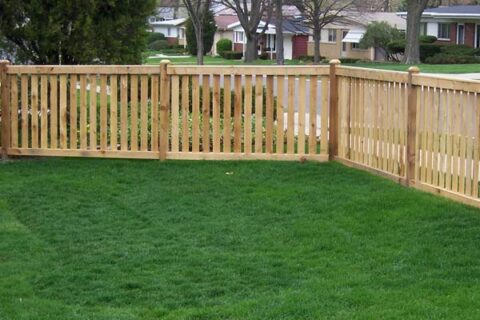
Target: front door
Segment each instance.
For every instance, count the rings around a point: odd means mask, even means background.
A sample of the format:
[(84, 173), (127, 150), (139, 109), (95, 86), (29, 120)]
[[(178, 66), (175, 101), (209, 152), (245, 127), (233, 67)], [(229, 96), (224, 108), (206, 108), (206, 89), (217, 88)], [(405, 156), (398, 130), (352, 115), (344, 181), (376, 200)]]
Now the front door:
[(458, 24), (457, 27), (457, 44), (461, 44), (461, 45), (465, 43), (465, 25), (463, 24)]

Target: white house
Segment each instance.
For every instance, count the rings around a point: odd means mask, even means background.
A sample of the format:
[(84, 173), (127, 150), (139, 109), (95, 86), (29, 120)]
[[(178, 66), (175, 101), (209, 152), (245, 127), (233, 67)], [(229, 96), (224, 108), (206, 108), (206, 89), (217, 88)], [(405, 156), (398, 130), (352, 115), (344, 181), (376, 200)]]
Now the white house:
[(185, 29), (184, 24), (187, 18), (181, 18), (177, 19), (160, 21), (154, 21), (149, 23), (152, 32), (160, 33), (164, 34), (170, 44), (185, 44)]

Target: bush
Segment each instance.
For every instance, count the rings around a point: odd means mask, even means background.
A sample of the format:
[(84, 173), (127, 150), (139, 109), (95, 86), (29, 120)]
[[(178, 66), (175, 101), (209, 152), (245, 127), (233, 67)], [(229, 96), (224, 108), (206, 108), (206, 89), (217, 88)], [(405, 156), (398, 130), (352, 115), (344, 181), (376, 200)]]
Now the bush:
[(449, 55), (470, 56), (480, 55), (480, 50), (478, 49), (472, 48), (465, 45), (446, 45), (441, 48), (441, 53)]
[(165, 49), (169, 48), (170, 46), (167, 40), (158, 40), (154, 41), (148, 45), (148, 49), (151, 50), (159, 51)]
[(442, 53), (441, 53), (431, 57), (427, 58), (425, 62), (429, 64), (470, 64), (479, 63), (480, 59), (474, 56), (464, 55), (454, 55)]
[(221, 55), (223, 58), (231, 60), (239, 60), (243, 58), (243, 52), (231, 51), (223, 51)]
[(269, 54), (267, 52), (263, 52), (259, 55), (259, 59), (264, 60), (268, 60), (269, 58)]
[(152, 32), (148, 34), (148, 37), (147, 42), (149, 45), (154, 42), (160, 40), (166, 40), (166, 39), (165, 35), (161, 33)]
[(437, 41), (437, 37), (429, 35), (421, 35), (419, 38), (420, 43), (435, 43)]
[(362, 59), (356, 58), (340, 58), (341, 63), (356, 63), (360, 61)]
[(402, 54), (406, 51), (405, 50), (406, 43), (404, 39), (400, 40), (391, 41), (387, 46), (388, 50), (393, 54)]
[(420, 44), (420, 59), (423, 63), (424, 62), (429, 58), (441, 53), (442, 45), (434, 44)]
[(231, 40), (229, 39), (222, 39), (217, 42), (216, 47), (217, 54), (221, 55), (223, 52), (227, 51), (231, 51), (232, 49), (233, 44)]

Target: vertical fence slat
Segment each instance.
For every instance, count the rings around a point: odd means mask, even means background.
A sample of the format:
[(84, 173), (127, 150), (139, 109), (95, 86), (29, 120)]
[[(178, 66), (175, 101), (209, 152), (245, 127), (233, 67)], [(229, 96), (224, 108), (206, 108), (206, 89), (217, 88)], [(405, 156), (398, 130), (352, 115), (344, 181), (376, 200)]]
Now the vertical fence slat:
[(159, 160), (165, 160), (167, 155), (169, 144), (169, 137), (168, 133), (169, 129), (169, 121), (170, 99), (170, 81), (169, 77), (167, 73), (168, 66), (170, 62), (167, 60), (162, 60), (160, 64), (160, 125), (159, 148)]
[(288, 89), (287, 87), (288, 93), (288, 100), (287, 98), (288, 103), (287, 126), (287, 154), (294, 154), (294, 136), (295, 132), (294, 109), (295, 86), (295, 76), (288, 76)]
[(107, 75), (101, 75), (100, 80), (100, 148), (103, 152), (107, 149), (107, 133), (108, 127), (107, 118), (108, 112), (107, 107), (108, 109), (107, 102)]
[(263, 75), (256, 75), (255, 80), (255, 153), (262, 153), (263, 145)]
[(252, 76), (248, 75), (245, 78), (245, 87), (244, 92), (245, 90), (244, 103), (244, 151), (247, 155), (252, 152), (252, 140), (251, 136), (252, 132)]
[(182, 146), (182, 152), (188, 152), (189, 150), (189, 106), (189, 76), (182, 76), (182, 82), (181, 80), (182, 89), (181, 87), (182, 92), (181, 96), (182, 96), (181, 102), (182, 108), (181, 106), (182, 112), (182, 138), (181, 142)]
[(89, 136), (89, 146), (90, 150), (97, 150), (97, 91), (97, 77), (94, 75), (90, 75), (89, 78)]
[(241, 120), (242, 112), (242, 80), (241, 76), (236, 75), (234, 78), (234, 152), (239, 154), (242, 150), (241, 133), (242, 135), (242, 118)]
[(60, 138), (60, 149), (67, 149), (67, 75), (60, 75), (60, 97), (59, 116)]
[(202, 84), (202, 103), (203, 123), (202, 142), (203, 152), (210, 152), (210, 110), (211, 98), (210, 79), (210, 75), (203, 75)]
[(172, 152), (178, 152), (179, 148), (178, 147), (178, 138), (179, 140), (178, 132), (179, 120), (180, 114), (179, 116), (180, 104), (180, 78), (177, 76), (172, 76), (172, 133)]
[(130, 115), (131, 119), (130, 138), (130, 147), (132, 151), (138, 151), (138, 75), (131, 75), (130, 80)]
[(121, 134), (120, 132), (121, 138), (121, 150), (124, 151), (128, 150), (128, 126), (129, 122), (128, 111), (129, 107), (128, 106), (128, 75), (121, 75), (120, 81), (121, 91), (120, 96), (121, 94)]
[(230, 75), (224, 75), (224, 88), (223, 119), (223, 152), (227, 153), (231, 153), (231, 112), (232, 108), (231, 99), (231, 79)]
[(200, 93), (199, 80), (199, 76), (193, 76), (192, 79), (192, 152), (199, 152), (200, 130)]
[(41, 75), (40, 82), (40, 105), (41, 103), (40, 112), (40, 148), (48, 148), (48, 75)]
[(111, 75), (110, 78), (110, 136), (110, 149), (115, 151), (117, 150), (118, 136), (118, 109), (117, 111), (118, 105), (118, 80), (117, 75)]
[(274, 108), (273, 101), (274, 97), (273, 96), (273, 91), (274, 81), (273, 76), (268, 75), (266, 78), (266, 98), (265, 104), (266, 108), (265, 115), (266, 113), (265, 122), (265, 152), (269, 154), (273, 153), (273, 133), (274, 117), (273, 106)]
[(10, 78), (10, 90), (11, 96), (10, 101), (11, 101), (10, 105), (11, 115), (11, 147), (15, 148), (18, 147), (18, 131), (19, 133), (18, 126), (18, 101), (19, 103), (18, 94), (18, 80), (16, 75), (12, 75)]
[(328, 134), (329, 130), (328, 126), (329, 108), (329, 80), (327, 76), (322, 76), (321, 81), (321, 123), (321, 127), (320, 139), (321, 137), (320, 146), (320, 154), (324, 155), (328, 154), (329, 150), (328, 149)]
[(148, 151), (148, 129), (149, 125), (148, 112), (148, 94), (149, 80), (147, 75), (142, 75), (141, 78), (140, 91), (141, 89), (140, 106), (140, 129), (141, 133), (140, 150), (143, 151)]
[(220, 128), (220, 75), (213, 75), (213, 84), (212, 101), (213, 99), (212, 108), (213, 108), (212, 113), (213, 120), (212, 121), (212, 136), (213, 152), (217, 153), (220, 152), (220, 133), (221, 135)]
[(308, 144), (309, 154), (317, 154), (317, 94), (318, 76), (310, 76), (310, 87), (309, 116), (309, 129)]
[(152, 147), (151, 145), (151, 150), (155, 152), (158, 151), (159, 143), (159, 113), (158, 109), (159, 99), (159, 79), (158, 75), (152, 75), (151, 84), (151, 117), (152, 121), (151, 126), (151, 134), (152, 136), (151, 141)]
[[(81, 75), (80, 78), (80, 92), (79, 90), (80, 98), (80, 149), (85, 150), (87, 149), (87, 95), (86, 84), (87, 84), (85, 75)], [(52, 92), (53, 94), (53, 89)]]
[(306, 102), (306, 76), (299, 76), (299, 91), (298, 95), (299, 99), (298, 114), (298, 154), (305, 154), (305, 124)]
[(38, 136), (38, 97), (38, 78), (36, 75), (32, 75), (31, 78), (31, 129), (30, 127), (31, 133), (31, 137), (32, 141), (31, 144), (32, 148), (38, 148), (39, 137)]
[(9, 61), (3, 59), (0, 63), (0, 73), (1, 95), (1, 110), (2, 114), (1, 121), (2, 129), (1, 127), (2, 135), (2, 159), (7, 159), (8, 155), (8, 150), (10, 146), (11, 138), (11, 133), (10, 104), (10, 82), (7, 73), (8, 69)]
[(276, 142), (276, 154), (283, 154), (285, 145), (284, 138), (284, 109), (285, 77), (283, 76), (277, 76), (277, 113), (276, 111), (277, 118), (277, 126), (276, 133), (277, 131)]
[(78, 101), (77, 100), (77, 74), (70, 74), (70, 96), (69, 101), (70, 99), (69, 122), (70, 127), (69, 140), (69, 145), (70, 149), (77, 149), (77, 115), (78, 111), (77, 106)]
[(480, 146), (480, 100), (479, 95), (480, 94), (476, 93), (473, 108), (474, 106), (474, 115), (475, 119), (474, 126), (474, 132), (475, 136), (474, 140), (473, 173), (473, 178), (472, 195), (475, 199), (479, 197), (478, 191), (479, 177), (479, 168), (480, 154), (479, 150)]
[(22, 127), (21, 136), (21, 148), (29, 148), (29, 130), (28, 128), (29, 124), (28, 105), (29, 107), (28, 86), (28, 75), (21, 75), (21, 105), (22, 103), (21, 110), (21, 129)]

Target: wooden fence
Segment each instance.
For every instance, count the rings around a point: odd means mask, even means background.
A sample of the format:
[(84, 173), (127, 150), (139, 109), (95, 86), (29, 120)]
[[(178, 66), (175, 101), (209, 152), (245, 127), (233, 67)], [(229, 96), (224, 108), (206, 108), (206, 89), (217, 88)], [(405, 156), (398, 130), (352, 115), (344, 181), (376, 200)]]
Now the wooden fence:
[(480, 207), (478, 184), (479, 176), (480, 103), (478, 97), (480, 82), (437, 77), (420, 74), (416, 68), (411, 68), (409, 73), (345, 67), (334, 61), (328, 66), (178, 66), (165, 61), (157, 66), (11, 66), (6, 62), (0, 62), (2, 120), (2, 156), (57, 156), (112, 157), (158, 159), (257, 159), (286, 160), (307, 159), (319, 161), (336, 160), (380, 174), (406, 185), (441, 194)]

